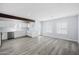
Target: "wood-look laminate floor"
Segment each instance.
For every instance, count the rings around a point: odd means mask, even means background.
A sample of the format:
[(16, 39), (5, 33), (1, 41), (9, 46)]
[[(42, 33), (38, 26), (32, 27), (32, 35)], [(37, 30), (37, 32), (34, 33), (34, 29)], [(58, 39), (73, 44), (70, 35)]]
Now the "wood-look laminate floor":
[(3, 41), (2, 47), (0, 47), (0, 55), (79, 55), (79, 45), (75, 42), (68, 41), (59, 39), (55, 39), (47, 37), (39, 36), (41, 37), (35, 38), (29, 38), (27, 37), (15, 39)]

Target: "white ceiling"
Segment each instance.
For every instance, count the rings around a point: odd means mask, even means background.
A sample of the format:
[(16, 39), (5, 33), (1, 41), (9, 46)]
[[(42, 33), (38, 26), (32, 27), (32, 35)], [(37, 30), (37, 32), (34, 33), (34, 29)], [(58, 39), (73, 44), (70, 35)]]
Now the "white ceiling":
[(13, 15), (19, 16), (32, 19), (37, 20), (43, 21), (47, 20), (51, 20), (51, 19), (63, 17), (68, 16), (79, 14), (79, 3), (73, 3), (67, 4), (69, 3), (62, 3), (64, 4), (60, 3), (2, 3), (4, 4), (0, 4), (1, 10), (0, 8), (0, 12)]

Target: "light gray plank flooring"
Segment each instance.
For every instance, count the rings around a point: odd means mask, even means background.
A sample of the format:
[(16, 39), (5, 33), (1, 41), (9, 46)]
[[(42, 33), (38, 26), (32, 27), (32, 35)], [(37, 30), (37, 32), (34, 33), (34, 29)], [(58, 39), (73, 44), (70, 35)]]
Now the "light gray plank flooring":
[(31, 38), (27, 37), (15, 39), (3, 41), (2, 44), (3, 42), (2, 47), (0, 47), (0, 55), (79, 55), (79, 47), (78, 43), (65, 40), (52, 38), (48, 37), (40, 36), (36, 38)]

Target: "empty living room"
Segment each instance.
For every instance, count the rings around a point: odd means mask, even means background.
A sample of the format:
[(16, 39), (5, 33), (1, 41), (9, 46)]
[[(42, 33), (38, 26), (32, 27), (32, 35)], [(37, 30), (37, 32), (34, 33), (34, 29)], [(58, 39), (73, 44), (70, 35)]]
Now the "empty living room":
[(79, 55), (79, 36), (78, 38), (79, 34), (79, 3), (0, 3), (0, 55)]

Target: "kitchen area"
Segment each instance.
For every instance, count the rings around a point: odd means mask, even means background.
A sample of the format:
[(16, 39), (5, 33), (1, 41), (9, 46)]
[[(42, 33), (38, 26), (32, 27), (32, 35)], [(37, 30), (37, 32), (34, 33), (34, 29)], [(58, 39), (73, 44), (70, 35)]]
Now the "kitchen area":
[[(30, 36), (28, 32), (29, 32), (30, 27), (32, 27), (32, 26), (34, 23), (35, 22), (28, 19), (23, 18), (15, 16), (5, 14), (1, 14), (0, 12), (0, 47), (2, 43), (2, 40), (8, 40), (16, 38), (22, 38), (20, 37)], [(18, 19), (18, 20), (17, 21), (17, 19)], [(23, 19), (24, 19), (24, 20), (23, 21)], [(30, 25), (30, 24), (31, 24), (32, 25)]]

